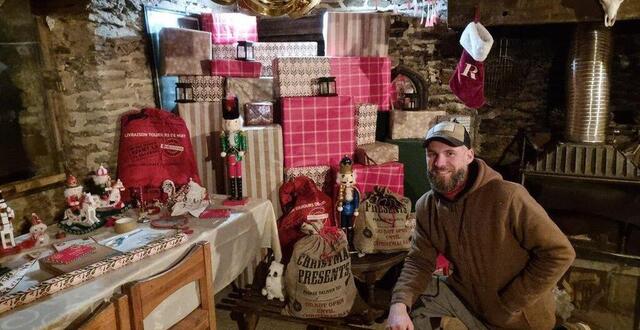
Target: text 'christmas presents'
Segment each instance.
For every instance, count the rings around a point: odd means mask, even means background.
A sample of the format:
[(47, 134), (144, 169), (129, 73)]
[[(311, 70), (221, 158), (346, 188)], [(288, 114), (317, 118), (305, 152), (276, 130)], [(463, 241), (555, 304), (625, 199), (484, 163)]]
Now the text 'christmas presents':
[(159, 37), (161, 49), (160, 64), (160, 75), (210, 75), (211, 45), (211, 33), (187, 29), (173, 28), (164, 28), (160, 30)]

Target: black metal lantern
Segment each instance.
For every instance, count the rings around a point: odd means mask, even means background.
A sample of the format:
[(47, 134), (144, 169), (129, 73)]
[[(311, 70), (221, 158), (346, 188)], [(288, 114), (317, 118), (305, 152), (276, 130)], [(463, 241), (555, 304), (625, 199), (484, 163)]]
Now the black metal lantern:
[(237, 52), (236, 59), (239, 60), (253, 61), (254, 59), (254, 52), (253, 43), (249, 41), (238, 41), (237, 46)]
[(177, 82), (175, 88), (176, 98), (175, 102), (180, 103), (185, 103), (194, 102), (193, 89), (193, 85), (190, 83)]
[(337, 95), (336, 88), (336, 84), (335, 77), (322, 77), (318, 79), (319, 91), (319, 95), (322, 96), (333, 96)]
[(418, 94), (416, 93), (405, 93), (403, 99), (403, 109), (406, 110), (418, 110)]

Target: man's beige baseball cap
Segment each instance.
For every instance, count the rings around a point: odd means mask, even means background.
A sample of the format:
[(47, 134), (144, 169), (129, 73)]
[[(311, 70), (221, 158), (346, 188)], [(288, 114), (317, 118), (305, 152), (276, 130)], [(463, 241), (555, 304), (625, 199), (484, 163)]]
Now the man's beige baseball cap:
[(455, 122), (440, 122), (428, 130), (423, 145), (425, 148), (433, 140), (437, 140), (454, 147), (465, 146), (470, 149), (471, 147), (471, 143), (469, 134), (466, 129), (462, 124)]

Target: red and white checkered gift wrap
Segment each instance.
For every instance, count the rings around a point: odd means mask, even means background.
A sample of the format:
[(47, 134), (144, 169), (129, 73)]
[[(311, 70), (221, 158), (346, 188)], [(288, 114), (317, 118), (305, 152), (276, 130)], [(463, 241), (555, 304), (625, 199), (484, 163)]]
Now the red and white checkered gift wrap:
[(391, 67), (390, 59), (386, 57), (335, 57), (330, 59), (330, 75), (336, 77), (336, 85), (338, 95), (345, 95), (352, 96), (354, 104), (365, 103), (377, 104), (380, 111), (387, 111), (390, 109)]
[(389, 41), (388, 36), (390, 21), (390, 15), (374, 13), (361, 13), (327, 12), (327, 18), (326, 27), (324, 35), (325, 45), (325, 54), (328, 56), (388, 56)]
[[(388, 163), (379, 165), (367, 165), (353, 164), (353, 171), (355, 174), (356, 185), (359, 189), (362, 197), (367, 193), (373, 191), (374, 186), (379, 186), (388, 187), (390, 191), (404, 196), (404, 164), (397, 162)], [(333, 169), (337, 171), (337, 167)]]
[(228, 60), (212, 60), (211, 63), (211, 76), (235, 77), (254, 78), (259, 78), (262, 66), (261, 62), (250, 61)]
[[(289, 58), (276, 58), (273, 62), (274, 86), (274, 92), (277, 97), (300, 96), (314, 96), (319, 94), (317, 78), (331, 76), (330, 59), (325, 57), (291, 57)], [(343, 94), (348, 97), (351, 94)]]
[(284, 160), (286, 168), (338, 164), (343, 155), (353, 155), (355, 148), (355, 112), (351, 97), (343, 96), (335, 97), (296, 97), (282, 98), (282, 121), (284, 141)]
[(255, 16), (251, 16), (238, 13), (204, 13), (200, 15), (201, 30), (211, 32), (211, 39), (214, 44), (232, 44), (238, 41), (257, 41), (257, 21)]
[[(314, 42), (258, 42), (253, 44), (254, 55), (254, 59), (262, 64), (261, 77), (269, 77), (273, 76), (272, 65), (272, 61), (277, 58), (292, 57), (312, 57), (317, 56), (318, 43)], [(237, 44), (231, 45), (212, 45), (213, 59), (235, 59)]]

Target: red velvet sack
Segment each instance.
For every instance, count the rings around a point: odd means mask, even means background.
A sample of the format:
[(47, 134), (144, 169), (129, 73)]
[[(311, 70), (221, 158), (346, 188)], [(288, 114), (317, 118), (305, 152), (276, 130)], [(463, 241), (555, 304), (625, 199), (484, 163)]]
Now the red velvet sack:
[(467, 106), (471, 108), (479, 108), (485, 103), (484, 90), (484, 63), (479, 61), (474, 60), (466, 50), (464, 50), (449, 83), (452, 92)]
[(280, 201), (283, 213), (283, 215), (278, 222), (278, 230), (281, 248), (282, 248), (282, 263), (287, 264), (293, 252), (294, 244), (300, 239), (308, 235), (300, 231), (300, 226), (306, 221), (319, 221), (324, 219), (324, 227), (334, 226), (333, 217), (333, 204), (331, 198), (319, 189), (311, 179), (305, 176), (298, 176), (284, 183), (279, 190)]
[(186, 184), (191, 179), (196, 182), (200, 183), (193, 151), (187, 127), (183, 119), (176, 115), (159, 109), (148, 108), (140, 111), (123, 115), (121, 119), (121, 131), (118, 158), (118, 177), (129, 191), (141, 193), (144, 200), (162, 199), (161, 185), (164, 180), (172, 180), (177, 187)]

